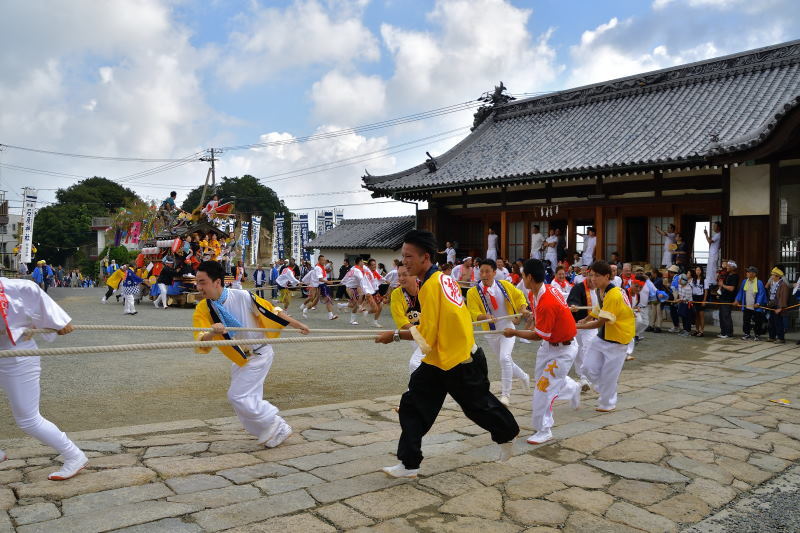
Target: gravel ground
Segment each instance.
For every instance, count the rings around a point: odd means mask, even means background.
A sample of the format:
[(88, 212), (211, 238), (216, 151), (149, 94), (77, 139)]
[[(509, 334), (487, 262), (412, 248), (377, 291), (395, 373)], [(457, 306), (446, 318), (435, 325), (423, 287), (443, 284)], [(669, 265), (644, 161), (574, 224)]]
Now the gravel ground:
[(750, 492), (745, 493), (739, 498), (720, 511), (690, 528), (683, 529), (683, 533), (718, 533), (735, 532), (740, 533), (783, 532), (800, 532), (800, 467), (795, 467)]
[[(66, 431), (73, 431), (195, 418), (207, 418), (232, 415), (226, 396), (230, 363), (217, 350), (204, 356), (188, 351), (172, 350), (72, 356), (46, 357), (43, 362), (41, 411)], [(281, 408), (286, 409), (375, 397), (401, 393), (407, 385), (407, 363), (412, 351), (409, 343), (382, 345), (364, 342), (320, 344), (313, 343), (275, 347), (276, 357), (265, 386), (265, 397)], [(49, 292), (70, 314), (76, 324), (101, 324), (191, 326), (192, 309), (157, 310), (147, 301), (137, 307), (137, 316), (124, 316), (121, 304), (100, 305), (103, 290), (55, 288)], [(56, 340), (51, 346), (107, 345), (192, 339), (190, 333), (182, 334), (151, 332), (77, 332)], [(711, 340), (651, 334), (639, 347), (636, 360), (625, 364), (634, 365), (676, 357), (692, 357), (695, 348)], [(338, 321), (327, 321), (325, 310), (316, 310), (306, 322), (313, 328), (351, 329), (344, 314)], [(0, 402), (0, 437), (11, 438), (23, 435), (16, 427), (6, 402)], [(529, 373), (533, 371), (536, 344), (517, 344), (514, 351), (515, 361)], [(491, 380), (499, 379), (498, 367), (487, 350)], [(393, 324), (387, 309), (380, 321), (387, 329)], [(291, 312), (297, 317), (300, 299), (294, 299)]]

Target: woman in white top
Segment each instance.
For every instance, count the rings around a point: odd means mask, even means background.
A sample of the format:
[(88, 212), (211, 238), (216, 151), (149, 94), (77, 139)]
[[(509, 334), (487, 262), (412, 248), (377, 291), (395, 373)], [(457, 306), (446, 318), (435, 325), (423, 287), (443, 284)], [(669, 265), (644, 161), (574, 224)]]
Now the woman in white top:
[(488, 239), (488, 246), (487, 250), (486, 259), (497, 260), (498, 236), (491, 227), (489, 228)]
[(591, 266), (594, 260), (594, 253), (596, 245), (596, 233), (594, 227), (588, 227), (586, 236), (584, 235), (583, 251), (582, 256), (582, 264), (585, 266)]
[(670, 267), (674, 262), (674, 256), (673, 258), (674, 247), (676, 240), (676, 228), (674, 224), (669, 224), (667, 233), (657, 226), (655, 226), (656, 231), (664, 238), (662, 260), (662, 267)]
[(550, 267), (554, 269), (558, 261), (557, 260), (557, 252), (556, 248), (558, 243), (558, 239), (555, 235), (553, 228), (548, 231), (548, 236), (545, 240), (545, 245), (546, 249), (545, 256), (545, 260), (550, 261)]

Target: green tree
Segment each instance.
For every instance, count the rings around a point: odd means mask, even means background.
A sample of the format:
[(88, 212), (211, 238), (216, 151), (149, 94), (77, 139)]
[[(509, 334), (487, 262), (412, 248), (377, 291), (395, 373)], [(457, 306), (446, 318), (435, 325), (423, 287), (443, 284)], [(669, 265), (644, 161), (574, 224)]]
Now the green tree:
[(92, 177), (81, 181), (65, 189), (59, 189), (56, 193), (57, 203), (38, 210), (34, 220), (33, 239), (38, 249), (36, 259), (44, 259), (54, 265), (63, 264), (67, 258), (75, 254), (78, 247), (95, 243), (96, 233), (90, 229), (92, 217), (107, 216), (113, 211), (131, 202), (141, 201), (135, 193), (113, 181), (99, 177)]

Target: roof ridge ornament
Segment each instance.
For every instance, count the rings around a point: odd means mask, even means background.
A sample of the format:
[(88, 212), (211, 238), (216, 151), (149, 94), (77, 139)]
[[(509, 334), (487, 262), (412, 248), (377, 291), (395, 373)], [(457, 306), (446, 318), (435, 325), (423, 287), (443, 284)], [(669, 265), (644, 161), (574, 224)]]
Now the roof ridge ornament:
[(485, 104), (480, 106), (474, 115), (473, 125), (470, 131), (473, 131), (493, 112), (496, 107), (517, 99), (506, 92), (507, 88), (501, 80), (499, 85), (494, 87), (492, 92), (485, 92), (476, 100)]
[(425, 162), (425, 164), (428, 169), (429, 173), (435, 173), (438, 168), (438, 164), (436, 160), (430, 153), (426, 151), (426, 156), (427, 154), (428, 158)]

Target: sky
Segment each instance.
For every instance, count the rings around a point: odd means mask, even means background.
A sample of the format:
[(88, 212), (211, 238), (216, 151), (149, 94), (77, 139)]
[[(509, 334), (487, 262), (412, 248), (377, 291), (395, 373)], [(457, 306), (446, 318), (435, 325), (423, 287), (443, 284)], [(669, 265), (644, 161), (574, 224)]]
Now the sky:
[[(0, 145), (0, 181), (13, 212), (19, 212), (22, 186), (38, 188), (42, 205), (55, 199), (55, 190), (96, 174), (120, 182), (145, 198), (160, 201), (174, 188), (180, 201), (205, 179), (209, 164), (197, 160), (210, 147), (223, 149), (216, 164), (217, 177), (251, 174), (273, 189), (295, 213), (340, 206), (348, 218), (412, 215), (415, 206), (374, 198), (361, 187), (361, 176), (393, 173), (424, 162), (426, 150), (438, 156), (468, 134), (476, 99), (502, 80), (511, 93), (521, 98), (751, 49), (800, 38), (800, 13), (794, 0), (256, 0), (55, 0), (44, 2), (5, 0), (0, 25)], [(25, 150), (15, 147), (91, 156), (72, 157)]]

